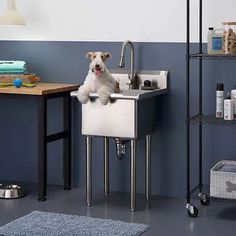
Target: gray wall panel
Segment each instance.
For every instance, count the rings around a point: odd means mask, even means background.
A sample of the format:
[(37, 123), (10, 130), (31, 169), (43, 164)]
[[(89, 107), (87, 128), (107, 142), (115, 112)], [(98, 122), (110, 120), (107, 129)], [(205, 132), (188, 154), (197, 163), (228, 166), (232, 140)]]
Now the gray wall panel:
[[(152, 166), (152, 185), (154, 194), (173, 196), (184, 196), (185, 192), (185, 89), (185, 43), (136, 43), (136, 69), (161, 69), (170, 71), (169, 86), (169, 94), (157, 98), (156, 108), (158, 125), (157, 130), (153, 135)], [(30, 70), (41, 76), (43, 82), (82, 83), (88, 70), (88, 62), (84, 56), (87, 51), (99, 50), (110, 51), (114, 57), (109, 61), (108, 68), (116, 68), (118, 63), (121, 43), (89, 42), (8, 42), (0, 42), (0, 51), (1, 59), (17, 59), (26, 61)], [(0, 99), (0, 121), (1, 127), (0, 138), (1, 150), (0, 179), (10, 179), (33, 182), (37, 182), (37, 104), (31, 100)], [(208, 183), (209, 175), (209, 168), (219, 159), (225, 158), (232, 159), (236, 156), (233, 143), (235, 131), (231, 128), (217, 128), (208, 127), (204, 133), (204, 140), (208, 140), (204, 145), (204, 157), (206, 164), (204, 171), (205, 179)], [(226, 86), (228, 90), (236, 84), (233, 62), (212, 62), (208, 61), (204, 67), (205, 72), (203, 101), (205, 112), (213, 113), (215, 109), (215, 82), (226, 80)], [(85, 187), (85, 140), (80, 134), (80, 106), (74, 100), (73, 119), (73, 182), (75, 186)], [(115, 156), (114, 142), (111, 140), (111, 189), (115, 191), (129, 191), (129, 157), (122, 161), (118, 161)], [(48, 170), (48, 182), (52, 184), (62, 184), (62, 161), (61, 142), (49, 145)], [(97, 139), (94, 144), (94, 166), (94, 188), (103, 189), (103, 165), (101, 140)], [(49, 108), (49, 116), (50, 132), (61, 126), (60, 101), (51, 101)], [(138, 144), (138, 192), (144, 192), (144, 140), (140, 140)], [(192, 91), (196, 99), (197, 96), (197, 79), (195, 75), (192, 82)], [(196, 169), (197, 147), (192, 148), (194, 155), (193, 169)], [(192, 127), (193, 131), (197, 133), (197, 127)], [(193, 137), (193, 141), (197, 144), (197, 139)], [(192, 100), (192, 105), (197, 103)], [(197, 67), (193, 70), (197, 72)]]

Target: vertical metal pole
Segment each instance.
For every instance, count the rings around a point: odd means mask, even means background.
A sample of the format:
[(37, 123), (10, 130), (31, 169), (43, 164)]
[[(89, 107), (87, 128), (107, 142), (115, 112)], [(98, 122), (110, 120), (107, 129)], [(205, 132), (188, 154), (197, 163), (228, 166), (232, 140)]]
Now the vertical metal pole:
[(63, 120), (64, 126), (64, 131), (66, 131), (68, 133), (66, 138), (64, 138), (63, 143), (63, 167), (64, 185), (64, 189), (66, 190), (70, 190), (71, 188), (71, 98), (69, 94), (65, 96), (63, 99), (63, 110), (64, 122)]
[(190, 87), (190, 41), (190, 0), (187, 0), (187, 15), (186, 22), (187, 20), (186, 39), (187, 43), (186, 44), (186, 154), (187, 182), (187, 189), (186, 191), (187, 203), (190, 203), (190, 197), (191, 199), (190, 192), (190, 119), (190, 106), (189, 99), (190, 91), (189, 93)]
[(92, 139), (89, 135), (87, 138), (86, 136), (86, 157), (87, 155), (86, 168), (87, 171), (86, 176), (86, 194), (87, 206), (90, 207), (92, 202)]
[(47, 132), (47, 100), (44, 96), (40, 96), (39, 101), (39, 123), (38, 130), (39, 134), (38, 139), (39, 137), (38, 156), (38, 183), (39, 181), (38, 188), (38, 200), (40, 201), (44, 201), (46, 200), (47, 182), (47, 144), (46, 140)]
[(109, 193), (109, 138), (106, 138), (105, 136), (104, 141), (104, 193), (106, 197)]
[(151, 135), (147, 135), (146, 138), (146, 177), (145, 182), (146, 182), (145, 186), (146, 186), (145, 190), (146, 200), (149, 201), (151, 196)]
[[(200, 192), (202, 192), (202, 125), (200, 122), (199, 127), (199, 180)], [(202, 23), (203, 25), (202, 19), (202, 15), (203, 7), (202, 0), (199, 0), (199, 53), (202, 54), (203, 52), (202, 32)], [(203, 64), (201, 56), (199, 59), (199, 114), (202, 115), (202, 77), (203, 75), (202, 70)]]
[(131, 140), (131, 211), (134, 212), (136, 207), (136, 145), (137, 141), (135, 140)]

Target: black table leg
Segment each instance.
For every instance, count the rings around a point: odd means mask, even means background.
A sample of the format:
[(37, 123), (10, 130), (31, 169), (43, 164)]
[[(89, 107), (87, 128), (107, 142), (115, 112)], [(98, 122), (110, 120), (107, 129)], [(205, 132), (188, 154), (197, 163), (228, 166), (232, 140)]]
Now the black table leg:
[(38, 180), (39, 184), (38, 191), (38, 197), (39, 201), (44, 201), (46, 200), (47, 184), (47, 144), (46, 140), (47, 132), (47, 100), (44, 96), (40, 96), (39, 101), (39, 131), (38, 129), (39, 135), (39, 139), (38, 160)]
[(64, 131), (68, 133), (67, 134), (63, 141), (63, 167), (64, 185), (64, 189), (66, 190), (70, 190), (71, 188), (71, 99), (70, 95), (63, 97), (63, 107), (64, 121), (63, 119), (64, 127)]

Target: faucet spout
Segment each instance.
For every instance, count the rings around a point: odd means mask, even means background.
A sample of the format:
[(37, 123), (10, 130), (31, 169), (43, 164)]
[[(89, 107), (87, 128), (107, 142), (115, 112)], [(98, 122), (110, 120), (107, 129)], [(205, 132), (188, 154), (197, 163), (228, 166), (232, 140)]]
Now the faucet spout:
[(121, 56), (119, 66), (120, 68), (124, 68), (125, 66), (125, 60), (124, 53), (122, 53)]
[(130, 82), (129, 85), (129, 89), (130, 89), (133, 83), (134, 77), (134, 60), (135, 58), (134, 53), (135, 55), (134, 44), (130, 41), (128, 40), (124, 42), (122, 46), (121, 53), (120, 61), (119, 66), (120, 68), (124, 68), (125, 66), (125, 58), (126, 50), (129, 45), (130, 49), (130, 65), (129, 78)]

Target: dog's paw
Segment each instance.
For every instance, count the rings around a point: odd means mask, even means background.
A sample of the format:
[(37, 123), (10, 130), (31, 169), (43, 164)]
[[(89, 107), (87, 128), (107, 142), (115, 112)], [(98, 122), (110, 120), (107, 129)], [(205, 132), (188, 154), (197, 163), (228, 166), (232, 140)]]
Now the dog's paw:
[(89, 100), (89, 96), (85, 95), (80, 95), (82, 96), (78, 95), (78, 100), (83, 104), (87, 104)]
[(89, 99), (89, 94), (81, 88), (81, 89), (78, 90), (78, 92), (77, 97), (79, 101), (83, 104), (84, 104), (88, 103)]
[(109, 101), (109, 96), (103, 95), (98, 97), (100, 98), (99, 99), (102, 105), (107, 105)]
[(104, 86), (105, 87), (100, 88), (98, 91), (99, 99), (102, 105), (107, 105), (108, 101), (109, 103), (110, 92), (109, 88), (108, 88)]

